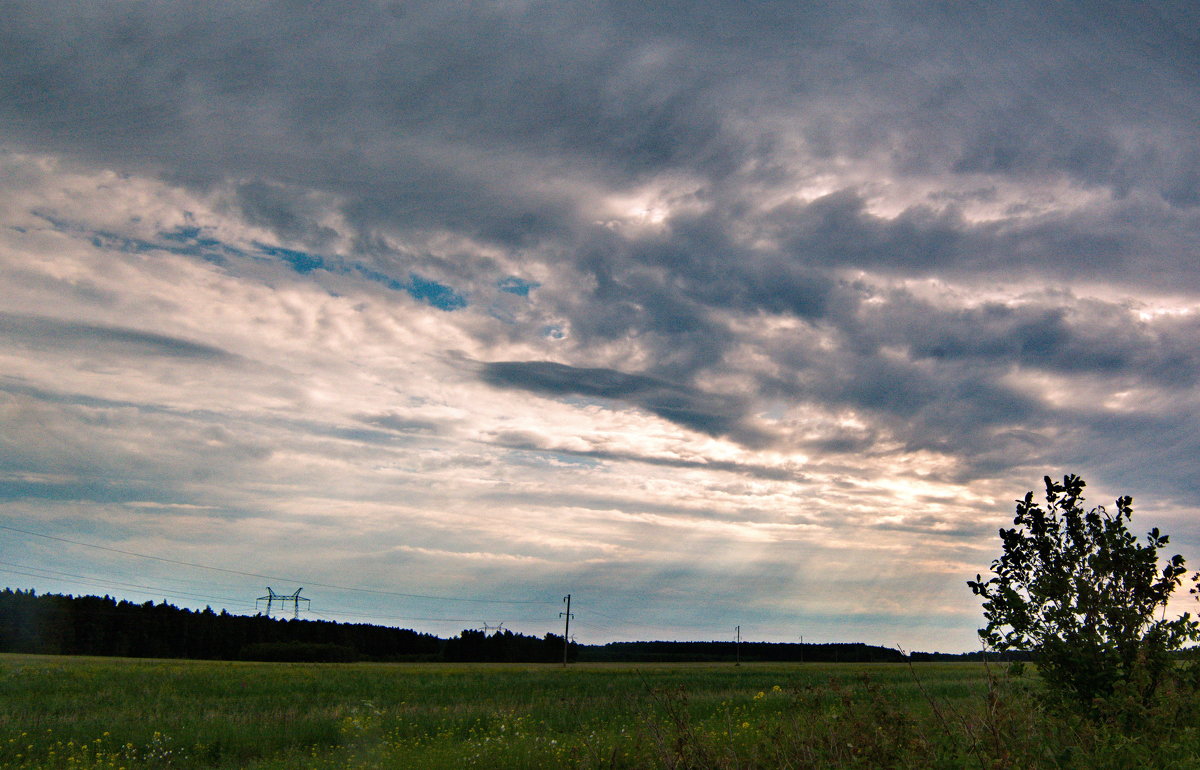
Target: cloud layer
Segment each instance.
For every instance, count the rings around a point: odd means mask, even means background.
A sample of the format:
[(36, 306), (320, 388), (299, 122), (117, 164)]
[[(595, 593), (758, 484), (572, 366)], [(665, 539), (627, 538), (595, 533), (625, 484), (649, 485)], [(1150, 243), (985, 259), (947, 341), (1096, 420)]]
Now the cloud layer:
[[(561, 594), (578, 596), (581, 639), (722, 638), (736, 624), (771, 639), (829, 639), (970, 650), (979, 612), (963, 581), (988, 567), (1013, 501), (1048, 473), (1078, 472), (1093, 483), (1092, 503), (1129, 493), (1184, 553), (1200, 559), (1200, 531), (1187, 513), (1197, 505), (1200, 184), (1199, 15), (1191, 3), (957, 3), (888, 8), (878, 4), (513, 2), (315, 4), (108, 2), (63, 12), (41, 3), (0, 1), (0, 276), (0, 524), (128, 551), (327, 584), (462, 599), (527, 599), (545, 604), (482, 604), (331, 591), (324, 608), (444, 632), (490, 621), (538, 633), (554, 628)], [(235, 599), (263, 582), (15, 534), (0, 551), (13, 583), (75, 592), (127, 583)]]

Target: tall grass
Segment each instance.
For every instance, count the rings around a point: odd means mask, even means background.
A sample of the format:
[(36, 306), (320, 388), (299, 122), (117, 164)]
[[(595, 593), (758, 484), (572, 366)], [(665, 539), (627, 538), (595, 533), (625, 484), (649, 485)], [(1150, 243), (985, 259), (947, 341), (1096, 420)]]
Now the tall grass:
[(569, 667), (511, 664), (282, 664), (167, 661), (0, 655), (0, 767), (223, 767), (278, 768), (468, 767), (511, 768), (558, 767), (696, 768), (939, 767), (946, 768), (1200, 766), (1200, 736), (1184, 719), (1165, 729), (1132, 732), (1042, 710), (1033, 678), (990, 677), (987, 668), (975, 663), (887, 664), (585, 664)]

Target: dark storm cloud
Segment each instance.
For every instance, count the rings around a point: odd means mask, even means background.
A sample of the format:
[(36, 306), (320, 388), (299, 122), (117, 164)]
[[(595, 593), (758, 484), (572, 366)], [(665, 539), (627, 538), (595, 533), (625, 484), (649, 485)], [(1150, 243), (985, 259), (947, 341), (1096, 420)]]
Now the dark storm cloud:
[[(0, 380), (0, 500), (23, 508), (138, 524), (147, 501), (264, 519), (290, 527), (296, 545), (314, 522), (377, 553), (392, 539), (442, 553), (568, 555), (576, 576), (494, 571), (490, 585), (590, 585), (614, 616), (675, 612), (729, 629), (757, 602), (784, 616), (790, 600), (834, 633), (886, 583), (906, 608), (901, 628), (936, 627), (949, 571), (922, 574), (921, 559), (968, 561), (997, 520), (987, 497), (1061, 471), (1182, 511), (1195, 508), (1200, 327), (1193, 312), (1200, 283), (1200, 6), (1193, 2), (937, 2), (734, 0), (430, 0), (353, 2), (102, 0), (86, 3), (0, 0), (0, 210), (0, 269), (6, 278), (0, 340), (14, 369)], [(532, 396), (612, 409), (579, 435), (559, 436), (552, 421), (563, 407)], [(640, 440), (647, 414), (728, 443)], [(439, 554), (421, 575), (454, 588), (483, 575)], [(478, 384), (445, 369), (469, 354)], [(329, 546), (290, 557), (320, 569)], [(112, 504), (101, 518), (84, 514), (80, 499)], [(175, 520), (177, 544), (205, 535)], [(717, 596), (699, 610), (676, 598)], [(147, 288), (179, 280), (169, 299)], [(263, 357), (255, 371), (232, 351)]]
[(1200, 337), (1200, 325), (1192, 317), (1173, 322), (1159, 321), (1152, 325), (1139, 318), (1136, 309), (1124, 304), (1079, 298), (1066, 291), (1051, 292), (1016, 303), (990, 301), (966, 308), (944, 308), (900, 290), (887, 294), (888, 301), (860, 311), (856, 332), (862, 344), (873, 346), (904, 346), (914, 360), (956, 361), (982, 367), (1018, 364), (1040, 370), (1062, 373), (1096, 373), (1115, 380), (1143, 381), (1164, 388), (1189, 387), (1200, 374), (1200, 353), (1195, 344)]
[(212, 363), (232, 363), (240, 358), (218, 347), (195, 342), (177, 337), (127, 328), (78, 323), (43, 317), (0, 312), (0, 335), (23, 346), (39, 350), (69, 350), (75, 352), (91, 352), (104, 351), (129, 355), (156, 356), (204, 361)]
[[(665, 4), (493, 3), (317, 4), (298, 12), (287, 3), (97, 3), (68, 14), (51, 13), (43, 3), (5, 2), (3, 109), (10, 137), (44, 150), (80, 152), (197, 179), (251, 178), (243, 196), (248, 213), (292, 233), (311, 232), (294, 206), (267, 193), (273, 185), (292, 183), (344, 193), (360, 221), (425, 221), (476, 227), (502, 240), (553, 228), (570, 210), (501, 172), (508, 156), (526, 154), (612, 178), (633, 178), (657, 169), (686, 169), (715, 180), (751, 165), (762, 175), (779, 163), (771, 130), (729, 123), (749, 110), (794, 113), (817, 153), (858, 155), (886, 146), (907, 169), (949, 165), (961, 173), (1024, 174), (1053, 167), (1124, 191), (1145, 185), (1184, 205), (1195, 197), (1198, 153), (1181, 140), (1194, 135), (1197, 54), (1188, 33), (1196, 11), (1181, 4), (1155, 10), (1122, 5), (1025, 3), (886, 8), (868, 2), (794, 7), (772, 3), (703, 3), (681, 10)], [(474, 148), (485, 161), (469, 167), (436, 147)], [(1117, 138), (1149, 123), (1159, 127), (1125, 146)], [(478, 208), (469, 219), (460, 208), (470, 201)]]
[(938, 215), (926, 210), (910, 209), (895, 219), (885, 220), (866, 213), (864, 200), (855, 191), (845, 190), (818, 199), (806, 205), (789, 205), (773, 212), (773, 217), (786, 229), (786, 250), (804, 261), (825, 265), (876, 268), (905, 273), (933, 271), (962, 258), (965, 225), (953, 216)]
[(1049, 412), (1036, 400), (996, 381), (999, 371), (988, 366), (973, 366), (957, 361), (924, 362), (888, 355), (875, 355), (843, 351), (789, 371), (785, 377), (762, 377), (761, 388), (764, 393), (791, 403), (805, 403), (852, 410), (866, 419), (871, 428), (822, 437), (800, 446), (823, 453), (853, 453), (860, 458), (890, 454), (898, 440), (907, 451), (929, 450), (947, 454), (969, 465), (1028, 455), (1028, 445), (1011, 435), (1015, 428), (1045, 419)]
[[(838, 287), (817, 255), (798, 253), (794, 250), (764, 253), (736, 243), (730, 232), (738, 225), (736, 208), (732, 211), (718, 211), (700, 215), (680, 215), (669, 219), (664, 234), (632, 239), (620, 247), (634, 263), (661, 271), (658, 283), (647, 273), (636, 274), (641, 280), (641, 286), (629, 280), (619, 286), (625, 296), (646, 294), (645, 287), (652, 287), (654, 295), (646, 297), (646, 308), (669, 319), (662, 323), (695, 328), (703, 324), (702, 313), (693, 308), (722, 307), (744, 311), (790, 314), (803, 318), (818, 318), (827, 313)], [(609, 282), (618, 281), (612, 274), (613, 267), (621, 263), (602, 260)], [(663, 301), (662, 295), (674, 290), (681, 296), (671, 304)], [(667, 315), (663, 307), (675, 311)], [(684, 297), (691, 305), (683, 305)]]
[(288, 235), (311, 234), (311, 225), (277, 190), (290, 183), (344, 195), (346, 216), (364, 228), (401, 223), (467, 229), (503, 242), (524, 240), (572, 216), (558, 195), (535, 191), (537, 180), (512, 174), (530, 153), (553, 166), (597, 159), (631, 174), (688, 161), (719, 134), (717, 114), (694, 97), (702, 77), (683, 62), (648, 63), (642, 72), (629, 69), (644, 43), (596, 13), (562, 3), (522, 11), (499, 4), (317, 5), (298, 13), (286, 3), (213, 4), (184, 8), (155, 3), (99, 4), (67, 17), (43, 15), (36, 4), (7, 3), (3, 10), (12, 21), (0, 38), (6, 72), (3, 99), (8, 136), (39, 150), (59, 151), (152, 170), (203, 184), (228, 176), (251, 179), (239, 192), (247, 215)]
[(871, 213), (859, 191), (845, 189), (806, 203), (788, 202), (764, 216), (764, 227), (782, 240), (782, 252), (792, 258), (794, 271), (801, 265), (865, 269), (887, 275), (910, 277), (937, 276), (968, 280), (985, 276), (1013, 283), (1035, 281), (1069, 288), (1075, 281), (1116, 279), (1128, 284), (1163, 291), (1200, 288), (1200, 281), (1189, 267), (1192, 257), (1189, 245), (1200, 228), (1200, 211), (1179, 211), (1163, 203), (1131, 202), (1115, 204), (1099, 212), (1085, 211), (975, 223), (966, 221), (957, 207), (938, 209), (926, 204), (913, 205), (890, 219)]
[(767, 438), (752, 427), (745, 425), (747, 402), (736, 397), (707, 393), (695, 388), (650, 377), (600, 368), (579, 368), (546, 361), (510, 362), (485, 363), (481, 365), (481, 378), (495, 387), (517, 388), (551, 396), (579, 396), (609, 399), (626, 402), (672, 422), (709, 435), (733, 435), (745, 443), (763, 443)]
[(242, 184), (237, 188), (236, 197), (244, 216), (248, 222), (270, 228), (283, 239), (304, 243), (318, 249), (326, 248), (337, 235), (336, 231), (316, 222), (321, 209), (304, 195), (306, 191), (255, 181)]
[[(733, 243), (732, 230), (756, 215), (743, 185), (785, 179), (794, 169), (784, 132), (795, 132), (812, 157), (877, 159), (901, 174), (940, 173), (1019, 179), (1059, 172), (1122, 196), (1141, 189), (1158, 194), (1169, 208), (1193, 205), (1199, 173), (1198, 129), (1194, 7), (1024, 3), (881, 7), (874, 3), (794, 4), (772, 2), (675, 4), (604, 3), (320, 4), (298, 13), (285, 3), (204, 4), (102, 3), (59, 15), (40, 3), (7, 2), (0, 49), (6, 74), (0, 103), (9, 142), (205, 184), (237, 179), (235, 200), (246, 219), (316, 249), (334, 236), (318, 219), (313, 191), (335, 195), (361, 254), (389, 255), (382, 233), (405, 227), (446, 228), (516, 248), (548, 241), (596, 279), (596, 295), (573, 309), (577, 333), (617, 339), (633, 329), (679, 338), (661, 346), (672, 355), (671, 378), (720, 360), (724, 343), (705, 306), (819, 317), (829, 311), (832, 267), (873, 269), (899, 275), (1006, 270), (1062, 275), (1079, 260), (1137, 283), (1175, 280), (1127, 264), (1131, 257), (1178, 270), (1179, 248), (1198, 227), (1185, 213), (1149, 232), (1138, 224), (1162, 213), (1128, 211), (1128, 226), (1053, 217), (1028, 226), (968, 225), (956, 213), (915, 207), (891, 221), (867, 213), (862, 191), (846, 189), (807, 204), (782, 203), (757, 224), (782, 238), (780, 252), (751, 253)], [(616, 186), (635, 184), (659, 172), (684, 172), (706, 186), (707, 216), (672, 218), (667, 236), (613, 246), (590, 225), (592, 200), (563, 182), (581, 179)], [(646, 265), (666, 274), (642, 275)]]
[[(1200, 333), (1193, 321), (1144, 325), (1132, 310), (1084, 299), (1092, 286), (1116, 284), (1122, 291), (1196, 291), (1200, 201), (1200, 11), (1193, 3), (1037, 2), (886, 5), (873, 2), (342, 3), (98, 3), (62, 11), (50, 3), (0, 2), (0, 109), (5, 143), (211, 190), (230, 184), (232, 205), (246, 222), (272, 230), (283, 243), (272, 252), (305, 276), (330, 267), (320, 251), (340, 237), (353, 245), (357, 274), (447, 310), (464, 307), (472, 284), (529, 294), (486, 258), (398, 249), (394, 237), (434, 232), (479, 239), (547, 271), (571, 270), (568, 291), (547, 284), (533, 294), (571, 327), (563, 358), (596, 343), (635, 341), (648, 363), (639, 374), (531, 360), (483, 364), (486, 383), (548, 395), (614, 399), (700, 432), (762, 447), (765, 436), (749, 426), (753, 395), (709, 392), (692, 386), (703, 374), (725, 374), (745, 336), (727, 320), (788, 316), (832, 344), (776, 342), (766, 355), (778, 370), (753, 372), (768, 397), (866, 410), (909, 447), (969, 453), (982, 465), (1014, 462), (1024, 444), (1014, 437), (1055, 411), (1000, 380), (1016, 366), (1172, 389), (1195, 382)], [(624, 193), (661, 178), (687, 179), (685, 202), (654, 228), (627, 231), (598, 224), (607, 193)], [(872, 184), (851, 175), (814, 199), (784, 194), (820, 164), (861, 168), (902, 188), (938, 181), (894, 216), (871, 208)], [(871, 285), (878, 279), (936, 279), (1021, 292), (1040, 285), (1061, 300), (942, 304)], [(54, 344), (83, 344), (93, 338), (155, 354), (220, 358), (221, 350), (133, 331), (67, 326)], [(869, 452), (885, 434), (875, 426), (857, 435), (829, 435), (812, 446)], [(1086, 200), (1062, 205), (1038, 186), (1063, 178)], [(1010, 207), (982, 220), (967, 216), (969, 205), (1001, 201)], [(49, 339), (28, 320), (5, 322), (25, 341)], [(336, 213), (347, 232), (334, 232), (321, 215)]]
[(1111, 485), (1157, 504), (1168, 504), (1173, 497), (1189, 509), (1194, 509), (1195, 489), (1195, 459), (1200, 453), (1200, 422), (1194, 409), (1163, 413), (1147, 412), (1128, 414), (1092, 414), (1080, 421), (1079, 430), (1083, 437), (1064, 455), (1063, 466), (1096, 468)]

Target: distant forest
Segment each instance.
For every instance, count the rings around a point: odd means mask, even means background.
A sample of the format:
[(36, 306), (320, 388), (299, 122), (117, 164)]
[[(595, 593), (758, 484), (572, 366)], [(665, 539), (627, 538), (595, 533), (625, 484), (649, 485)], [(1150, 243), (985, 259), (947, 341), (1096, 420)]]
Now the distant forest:
[[(556, 662), (563, 658), (563, 638), (549, 633), (540, 638), (503, 630), (489, 635), (480, 630), (466, 630), (449, 639), (405, 629), (372, 625), (235, 615), (211, 610), (194, 611), (165, 604), (122, 602), (109, 597), (56, 595), (8, 589), (0, 590), (0, 652), (190, 659), (332, 662), (371, 661)], [(588, 645), (570, 644), (568, 659), (581, 662), (790, 661), (833, 662), (894, 662), (906, 659), (898, 650), (863, 644), (821, 644), (648, 641)], [(912, 653), (912, 660), (956, 660), (978, 658), (979, 654)]]

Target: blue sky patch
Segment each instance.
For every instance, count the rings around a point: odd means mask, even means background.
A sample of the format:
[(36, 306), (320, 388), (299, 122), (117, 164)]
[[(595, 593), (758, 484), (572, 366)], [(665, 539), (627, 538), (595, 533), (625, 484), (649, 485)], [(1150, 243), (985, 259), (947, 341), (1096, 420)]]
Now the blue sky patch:
[(244, 256), (240, 250), (211, 237), (200, 237), (201, 228), (181, 227), (171, 231), (157, 233), (160, 240), (147, 240), (104, 230), (93, 230), (85, 225), (68, 222), (39, 212), (33, 213), (51, 223), (55, 230), (86, 238), (95, 248), (115, 250), (125, 253), (144, 253), (165, 252), (182, 256), (197, 257), (214, 264), (225, 265), (228, 256)]
[(165, 239), (180, 242), (186, 242), (198, 239), (201, 233), (201, 229), (195, 226), (189, 227), (182, 227), (182, 226), (173, 231), (164, 232), (160, 235)]
[(241, 250), (226, 244), (215, 238), (202, 236), (201, 227), (179, 227), (172, 231), (160, 233), (160, 237), (168, 241), (179, 244), (179, 246), (162, 246), (164, 250), (185, 256), (196, 256), (216, 264), (224, 264), (227, 256), (244, 256)]
[(414, 273), (410, 275), (411, 283), (404, 288), (411, 296), (444, 311), (452, 311), (467, 307), (467, 302), (465, 297), (450, 287), (432, 280), (426, 279)]
[(95, 230), (82, 223), (73, 223), (39, 211), (31, 212), (48, 222), (57, 231), (87, 239), (95, 248), (119, 251), (125, 253), (144, 253), (165, 252), (182, 256), (197, 257), (214, 264), (224, 265), (229, 256), (245, 256), (242, 251), (211, 237), (201, 237), (202, 230), (197, 227), (180, 227), (173, 230), (158, 233), (159, 240), (147, 240), (104, 230)]
[(316, 269), (329, 270), (328, 266), (324, 257), (306, 252), (279, 247), (256, 243), (256, 247), (264, 254), (276, 257), (289, 264), (297, 273), (306, 274)]
[[(279, 259), (298, 274), (307, 275), (318, 269), (341, 275), (357, 273), (362, 277), (381, 284), (394, 291), (404, 291), (414, 298), (448, 313), (468, 306), (466, 297), (452, 287), (413, 273), (404, 281), (359, 264), (350, 264), (309, 252), (256, 242), (253, 247), (264, 257)], [(159, 241), (148, 241), (103, 231), (87, 231), (93, 246), (100, 249), (113, 249), (128, 253), (162, 251), (187, 256), (195, 256), (216, 264), (224, 264), (228, 256), (247, 256), (245, 252), (211, 237), (204, 236), (202, 227), (182, 226), (172, 230), (158, 233)], [(538, 284), (513, 277), (502, 281), (500, 289), (524, 296)], [(83, 228), (44, 212), (33, 212), (59, 231), (81, 233)]]
[(203, 249), (220, 249), (241, 254), (238, 250), (230, 248), (214, 237), (201, 237), (201, 229), (196, 227), (180, 228), (174, 231), (160, 234), (165, 239)]
[(414, 298), (427, 303), (438, 309), (449, 312), (466, 307), (468, 303), (465, 297), (451, 287), (410, 272), (408, 283), (362, 265), (354, 265), (354, 269), (363, 277), (381, 284), (393, 290), (406, 292)]
[(365, 266), (356, 264), (353, 267), (360, 275), (367, 279), (381, 284), (392, 290), (401, 291), (407, 291), (407, 284), (404, 283), (386, 274), (374, 270)]

